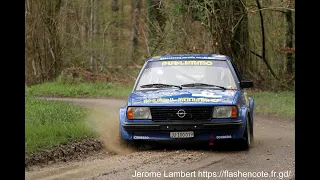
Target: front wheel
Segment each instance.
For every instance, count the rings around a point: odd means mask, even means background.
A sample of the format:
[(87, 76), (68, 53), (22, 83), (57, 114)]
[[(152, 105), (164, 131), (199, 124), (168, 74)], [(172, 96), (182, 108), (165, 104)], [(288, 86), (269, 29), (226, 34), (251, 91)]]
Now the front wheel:
[(125, 147), (125, 148), (130, 146), (131, 142), (130, 144), (130, 141), (127, 140), (122, 137), (121, 130), (119, 130), (118, 138), (119, 144), (121, 147)]
[(119, 129), (118, 135), (118, 139), (120, 147), (125, 148), (131, 148), (135, 146), (135, 142), (132, 140), (128, 140), (123, 138), (122, 135), (121, 130), (121, 126)]
[(253, 132), (250, 132), (254, 129), (251, 126), (248, 115), (246, 118), (246, 126), (242, 139), (240, 141), (240, 148), (244, 150), (249, 150), (251, 146), (253, 137)]
[(141, 140), (128, 140), (123, 138), (121, 132), (121, 130), (119, 130), (119, 134), (118, 136), (120, 147), (125, 148), (136, 149), (134, 150), (148, 149), (148, 146), (150, 149), (148, 142), (145, 142)]

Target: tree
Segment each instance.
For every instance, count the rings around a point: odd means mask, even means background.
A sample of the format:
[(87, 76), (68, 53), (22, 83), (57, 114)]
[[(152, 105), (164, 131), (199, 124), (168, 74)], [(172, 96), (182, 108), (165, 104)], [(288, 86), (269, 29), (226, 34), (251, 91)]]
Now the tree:
[(132, 61), (136, 61), (137, 52), (138, 34), (138, 19), (140, 11), (141, 5), (141, 0), (134, 0), (134, 4), (133, 6), (134, 8), (132, 22), (132, 27), (131, 44), (131, 57)]
[(26, 65), (27, 82), (29, 79), (33, 79), (31, 83), (39, 83), (55, 78), (59, 74), (61, 70), (62, 60), (62, 50), (60, 36), (61, 35), (59, 25), (59, 16), (61, 5), (61, 0), (43, 1), (37, 0), (32, 1), (26, 1), (27, 5), (26, 12), (26, 52)]
[(212, 53), (221, 54), (227, 55), (233, 59), (239, 68), (240, 72), (243, 73), (246, 71), (247, 64), (250, 64), (250, 57), (248, 52), (250, 51), (249, 46), (248, 16), (247, 15), (246, 5), (246, 1), (223, 0), (219, 0), (203, 1), (199, 0), (202, 9), (203, 15), (203, 20), (207, 28), (210, 32), (214, 42), (212, 47), (213, 51)]
[(155, 50), (159, 45), (160, 42), (156, 42), (159, 41), (159, 36), (157, 35), (161, 34), (157, 32), (157, 27), (159, 27), (159, 31), (162, 32), (163, 32), (165, 27), (166, 19), (164, 15), (163, 9), (164, 9), (162, 0), (147, 0), (147, 17), (149, 32), (149, 46), (153, 48), (152, 52), (151, 50), (151, 54), (152, 56), (154, 51), (155, 53)]
[[(293, 48), (293, 21), (292, 12), (290, 9), (286, 9), (288, 10), (285, 10), (285, 18), (287, 23), (286, 30), (286, 47), (289, 51), (287, 53), (287, 72), (289, 76), (292, 76), (293, 74), (293, 63), (294, 59), (293, 56), (293, 52), (291, 51), (290, 50), (291, 49)], [(292, 0), (288, 0), (288, 4), (287, 7), (290, 8), (294, 5), (293, 4)]]

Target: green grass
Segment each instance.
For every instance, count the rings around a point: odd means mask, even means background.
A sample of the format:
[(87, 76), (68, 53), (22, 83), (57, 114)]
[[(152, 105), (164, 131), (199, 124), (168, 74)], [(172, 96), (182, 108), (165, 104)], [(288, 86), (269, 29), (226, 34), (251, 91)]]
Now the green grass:
[(73, 84), (63, 83), (56, 81), (58, 82), (49, 82), (29, 87), (26, 88), (26, 93), (30, 95), (37, 96), (52, 96), (73, 97), (125, 97), (130, 94), (132, 88), (119, 85), (110, 84), (104, 83), (77, 83)]
[(60, 144), (65, 143), (71, 140), (78, 140), (87, 137), (94, 137), (95, 133), (86, 127), (85, 121), (87, 116), (87, 110), (77, 106), (71, 104), (66, 102), (44, 100), (26, 96), (25, 105), (25, 143), (26, 153), (37, 151), (59, 145)]
[(290, 118), (294, 118), (295, 116), (295, 94), (292, 92), (281, 92), (277, 93), (273, 92), (259, 92), (251, 93), (247, 92), (249, 96), (254, 98), (255, 102), (255, 112), (263, 114), (273, 115), (278, 116)]

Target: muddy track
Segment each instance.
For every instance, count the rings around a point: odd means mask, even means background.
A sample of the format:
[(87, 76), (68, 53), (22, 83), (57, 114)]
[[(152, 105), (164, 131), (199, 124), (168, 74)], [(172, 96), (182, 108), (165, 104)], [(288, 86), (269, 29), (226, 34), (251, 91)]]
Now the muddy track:
[(63, 144), (56, 147), (51, 148), (44, 150), (35, 152), (28, 154), (25, 155), (25, 168), (28, 170), (35, 167), (36, 166), (44, 166), (56, 163), (69, 161), (76, 160), (81, 160), (91, 156), (94, 155), (101, 153), (107, 154), (112, 154), (112, 152), (102, 151), (103, 150), (103, 146), (99, 139), (90, 138), (86, 138), (79, 141), (74, 141)]
[[(166, 144), (154, 147), (151, 149), (146, 148), (138, 150), (134, 149), (125, 149), (119, 146), (116, 136), (118, 132), (118, 115), (119, 107), (125, 104), (125, 100), (107, 99), (72, 99), (64, 98), (63, 100), (71, 101), (82, 106), (89, 108), (93, 111), (88, 119), (88, 126), (95, 129), (100, 135), (100, 139), (105, 149), (98, 155), (91, 156), (80, 161), (70, 161), (52, 164), (45, 167), (38, 167), (26, 171), (26, 179), (81, 179), (90, 180), (97, 179), (101, 180), (112, 179), (190, 179), (217, 179), (212, 176), (221, 175), (220, 179), (294, 179), (295, 170), (294, 127), (294, 120), (286, 119), (280, 119), (272, 117), (259, 115), (255, 115), (254, 124), (254, 143), (250, 151), (240, 151), (231, 146), (226, 145), (213, 147), (209, 147), (205, 145), (184, 145)], [(144, 173), (145, 178), (132, 177), (137, 173)], [(190, 172), (192, 177), (181, 177), (185, 172)], [(248, 177), (250, 171), (256, 178)], [(173, 174), (176, 177), (168, 177)]]

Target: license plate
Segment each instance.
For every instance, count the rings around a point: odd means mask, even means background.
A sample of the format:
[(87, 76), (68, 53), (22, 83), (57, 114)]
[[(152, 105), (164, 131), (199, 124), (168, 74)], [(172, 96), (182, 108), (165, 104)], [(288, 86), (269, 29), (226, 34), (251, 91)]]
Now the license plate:
[(192, 131), (189, 131), (185, 132), (170, 132), (170, 137), (173, 138), (190, 138), (194, 137), (194, 132)]

